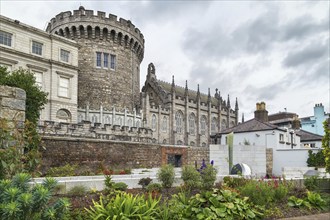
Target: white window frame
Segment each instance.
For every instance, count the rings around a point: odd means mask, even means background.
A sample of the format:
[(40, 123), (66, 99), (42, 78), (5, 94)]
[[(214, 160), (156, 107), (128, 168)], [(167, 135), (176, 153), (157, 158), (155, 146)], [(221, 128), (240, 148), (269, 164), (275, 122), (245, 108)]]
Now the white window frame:
[(182, 133), (183, 117), (183, 115), (181, 111), (177, 111), (175, 115), (176, 127), (176, 132), (180, 134)]
[(96, 67), (98, 68), (102, 68), (102, 52), (96, 52)]
[(189, 116), (189, 131), (190, 135), (194, 135), (195, 133), (195, 116), (192, 112)]
[(201, 118), (201, 135), (205, 135), (206, 133), (206, 118), (207, 117), (203, 116)]
[[(75, 76), (70, 74), (57, 71), (56, 70), (57, 76), (57, 85), (58, 87), (57, 92), (57, 96), (61, 98), (64, 98), (71, 99), (72, 93), (72, 78)], [(68, 79), (68, 96), (64, 96), (60, 95), (60, 90), (59, 92), (60, 86), (60, 79), (63, 78)]]
[(13, 47), (13, 34), (2, 30), (0, 30), (0, 34), (3, 34), (2, 38), (1, 36), (0, 38), (1, 42), (0, 40), (0, 44), (5, 46), (8, 47)]
[[(31, 43), (31, 53), (38, 56), (43, 56), (43, 46), (44, 44), (38, 41), (32, 40)], [(39, 45), (40, 47), (40, 48), (38, 47)], [(39, 53), (40, 51), (40, 55)]]
[(116, 68), (116, 55), (112, 54), (110, 54), (110, 69), (115, 70)]
[(109, 56), (110, 58), (109, 53), (103, 53), (103, 67), (105, 68), (109, 68)]
[(167, 118), (168, 117), (164, 116), (162, 122), (162, 131), (166, 133), (167, 131)]
[[(71, 57), (71, 52), (68, 50), (62, 49), (61, 47), (60, 52), (60, 61), (67, 63), (70, 63)], [(68, 53), (65, 55), (64, 57), (64, 53)]]

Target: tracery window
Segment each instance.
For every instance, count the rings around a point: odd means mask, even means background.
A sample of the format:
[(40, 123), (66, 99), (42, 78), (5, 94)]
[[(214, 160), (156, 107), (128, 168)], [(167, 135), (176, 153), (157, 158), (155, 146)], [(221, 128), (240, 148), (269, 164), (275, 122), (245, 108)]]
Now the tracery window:
[(226, 129), (227, 128), (226, 124), (226, 120), (224, 118), (221, 123), (221, 129), (222, 131)]
[(202, 116), (201, 119), (201, 123), (200, 121), (201, 125), (201, 135), (205, 135), (206, 133), (206, 120), (205, 116)]
[(217, 128), (217, 123), (216, 118), (213, 118), (211, 124), (211, 134), (215, 134), (217, 131), (216, 126)]
[(157, 119), (155, 114), (152, 115), (151, 126), (152, 130), (155, 131), (157, 126)]
[(162, 126), (162, 130), (163, 132), (167, 132), (167, 117), (165, 116), (163, 117)]
[(192, 112), (189, 117), (189, 131), (190, 135), (194, 135), (195, 133), (195, 116)]
[(176, 126), (176, 132), (180, 134), (181, 134), (183, 129), (182, 128), (183, 122), (182, 124), (183, 117), (183, 113), (181, 111), (177, 111), (175, 116)]

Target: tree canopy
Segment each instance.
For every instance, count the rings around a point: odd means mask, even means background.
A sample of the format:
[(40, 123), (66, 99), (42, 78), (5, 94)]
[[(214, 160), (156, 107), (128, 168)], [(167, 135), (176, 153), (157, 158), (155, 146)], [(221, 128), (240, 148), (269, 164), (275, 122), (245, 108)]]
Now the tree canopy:
[(36, 80), (33, 74), (29, 71), (21, 68), (17, 70), (11, 72), (7, 71), (6, 67), (0, 67), (0, 85), (4, 85), (13, 87), (17, 87), (25, 90), (26, 94), (26, 120), (31, 121), (29, 122), (35, 123), (39, 120), (40, 112), (43, 108), (43, 107), (47, 102), (47, 93), (41, 90), (39, 86), (36, 84)]

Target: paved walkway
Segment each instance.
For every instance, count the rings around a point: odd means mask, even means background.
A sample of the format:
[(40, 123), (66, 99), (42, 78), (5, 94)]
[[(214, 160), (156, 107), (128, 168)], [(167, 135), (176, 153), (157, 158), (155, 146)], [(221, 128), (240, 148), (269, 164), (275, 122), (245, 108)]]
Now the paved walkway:
[(330, 213), (323, 213), (321, 214), (312, 215), (306, 216), (295, 217), (289, 218), (284, 218), (281, 220), (330, 220)]

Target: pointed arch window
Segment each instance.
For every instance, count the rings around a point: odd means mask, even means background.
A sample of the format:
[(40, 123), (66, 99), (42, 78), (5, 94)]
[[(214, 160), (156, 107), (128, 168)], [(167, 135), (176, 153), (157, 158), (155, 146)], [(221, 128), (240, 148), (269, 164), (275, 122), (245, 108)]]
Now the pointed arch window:
[(217, 123), (216, 118), (213, 118), (211, 124), (211, 134), (215, 134), (217, 131)]
[(152, 115), (151, 126), (153, 131), (156, 131), (157, 123), (157, 119), (155, 114)]
[(183, 113), (181, 111), (177, 111), (175, 116), (176, 126), (176, 132), (180, 134), (181, 134), (183, 129), (182, 130), (183, 120)]
[(206, 133), (206, 120), (205, 116), (202, 116), (201, 119), (201, 135), (205, 135)]
[(195, 116), (192, 112), (189, 116), (189, 131), (190, 135), (194, 135), (195, 133)]
[(162, 126), (162, 130), (163, 132), (167, 132), (167, 117), (165, 116), (163, 117)]
[(222, 131), (226, 129), (227, 128), (226, 124), (226, 120), (224, 118), (221, 123), (221, 129)]

